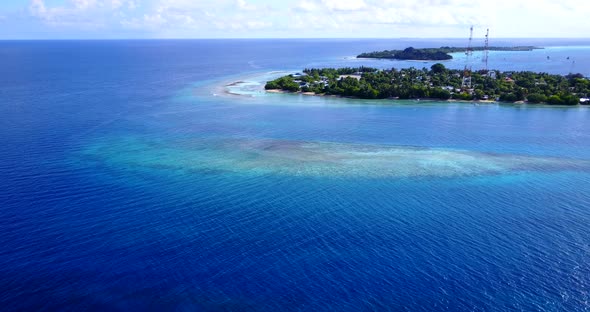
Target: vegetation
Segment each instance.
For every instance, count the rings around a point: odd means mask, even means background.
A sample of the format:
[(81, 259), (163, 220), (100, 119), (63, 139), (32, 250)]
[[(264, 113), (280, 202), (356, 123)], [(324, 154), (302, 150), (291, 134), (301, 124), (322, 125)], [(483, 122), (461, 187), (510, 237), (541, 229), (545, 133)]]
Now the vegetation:
[(527, 101), (531, 103), (544, 103), (562, 105), (577, 105), (582, 97), (590, 97), (590, 80), (578, 74), (564, 76), (545, 73), (523, 72), (504, 72), (494, 71), (495, 75), (481, 71), (471, 73), (472, 81), (472, 89), (461, 89), (463, 71), (447, 69), (444, 65), (437, 63), (430, 68), (416, 69), (417, 68), (381, 70), (367, 67), (351, 68), (343, 68), (305, 69), (303, 74), (285, 76), (268, 82), (264, 88), (269, 89), (278, 89), (293, 92), (311, 92), (317, 94), (335, 95), (368, 99), (398, 98), (403, 99), (435, 99), (446, 100), (450, 99), (465, 100), (497, 100), (506, 102)]
[(293, 92), (300, 91), (300, 85), (294, 81), (292, 76), (285, 76), (275, 80), (267, 82), (266, 86), (265, 84), (265, 89), (279, 89)]
[[(465, 47), (451, 47), (429, 48), (415, 49), (417, 48), (409, 47), (403, 50), (389, 50), (363, 53), (357, 56), (357, 58), (380, 58), (387, 59), (410, 60), (448, 60), (454, 58), (448, 53), (465, 52)], [(534, 49), (540, 49), (532, 46), (518, 46), (516, 47), (489, 47), (488, 49), (492, 51), (530, 51)], [(484, 50), (484, 47), (474, 47), (473, 50), (476, 51)]]
[(445, 50), (432, 48), (426, 49), (416, 49), (412, 47), (409, 47), (403, 50), (388, 50), (377, 52), (363, 53), (357, 56), (359, 58), (383, 58), (405, 60), (447, 60), (452, 59), (452, 55), (447, 54), (452, 52), (445, 52)]

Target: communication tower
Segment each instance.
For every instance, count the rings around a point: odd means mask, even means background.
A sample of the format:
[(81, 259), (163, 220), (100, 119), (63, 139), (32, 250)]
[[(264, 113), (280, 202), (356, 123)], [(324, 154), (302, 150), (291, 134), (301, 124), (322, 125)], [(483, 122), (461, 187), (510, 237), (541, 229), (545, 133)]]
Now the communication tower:
[(462, 83), (462, 90), (472, 89), (471, 88), (472, 85), (471, 80), (471, 69), (470, 58), (473, 53), (472, 43), (473, 35), (473, 26), (471, 26), (470, 29), (470, 35), (467, 48), (465, 53), (466, 55), (466, 64), (464, 69), (464, 73)]
[(483, 58), (485, 65), (484, 69), (487, 74), (488, 70), (488, 66), (489, 50), (489, 27), (486, 32), (485, 38), (485, 42)]

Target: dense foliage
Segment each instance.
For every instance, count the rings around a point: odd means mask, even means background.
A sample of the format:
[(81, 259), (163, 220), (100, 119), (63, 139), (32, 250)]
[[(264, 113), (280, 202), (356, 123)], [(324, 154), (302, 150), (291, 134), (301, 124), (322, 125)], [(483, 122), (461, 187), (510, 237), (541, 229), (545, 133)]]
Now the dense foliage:
[[(364, 53), (357, 56), (359, 58), (382, 58), (387, 59), (410, 60), (448, 60), (453, 58), (449, 53), (461, 52), (465, 51), (466, 47), (451, 47), (429, 48), (424, 48), (418, 49), (411, 47), (409, 47), (403, 50), (389, 50)], [(539, 48), (531, 46), (518, 46), (516, 47), (489, 47), (488, 49), (492, 51), (528, 51)], [(471, 50), (477, 51), (484, 50), (484, 47), (475, 47)]]
[(403, 50), (388, 50), (377, 52), (363, 53), (357, 56), (359, 58), (387, 58), (403, 60), (448, 60), (453, 58), (448, 53), (440, 49), (416, 49), (412, 47), (409, 47)]
[(390, 98), (411, 99), (429, 98), (447, 100), (447, 99), (474, 100), (496, 99), (507, 102), (526, 101), (530, 103), (543, 103), (565, 105), (573, 105), (578, 104), (580, 98), (590, 96), (590, 81), (579, 74), (564, 76), (545, 73), (523, 72), (503, 72), (495, 71), (495, 79), (484, 72), (471, 72), (472, 82), (472, 89), (466, 90), (461, 88), (463, 71), (447, 69), (443, 64), (434, 64), (431, 68), (415, 69), (417, 68), (382, 70), (367, 67), (353, 68), (343, 68), (305, 69), (303, 75), (289, 75), (267, 82), (265, 89), (279, 89), (293, 92), (298, 91), (321, 94), (347, 96), (368, 99)]

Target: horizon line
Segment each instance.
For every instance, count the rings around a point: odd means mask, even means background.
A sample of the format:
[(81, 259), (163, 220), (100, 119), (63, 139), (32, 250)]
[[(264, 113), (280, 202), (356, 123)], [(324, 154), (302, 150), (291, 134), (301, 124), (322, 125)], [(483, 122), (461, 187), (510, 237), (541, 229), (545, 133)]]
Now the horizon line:
[[(135, 40), (139, 41), (160, 40), (405, 40), (409, 39), (432, 40), (464, 40), (464, 37), (246, 37), (229, 37), (217, 38), (213, 37), (193, 38), (186, 38), (182, 37), (178, 38), (135, 38), (131, 37), (129, 38), (14, 38), (10, 39), (0, 38), (0, 41), (112, 41)], [(495, 37), (494, 40), (517, 40), (521, 39), (550, 40), (590, 40), (590, 37)]]

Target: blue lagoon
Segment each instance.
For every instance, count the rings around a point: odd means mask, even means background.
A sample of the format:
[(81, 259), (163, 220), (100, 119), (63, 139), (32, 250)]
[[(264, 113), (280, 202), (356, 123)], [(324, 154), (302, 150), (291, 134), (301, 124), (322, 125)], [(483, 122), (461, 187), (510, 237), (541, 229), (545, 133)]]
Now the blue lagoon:
[[(35, 310), (325, 311), (391, 310), (432, 311), (586, 311), (590, 297), (590, 191), (590, 109), (585, 106), (570, 107), (351, 99), (262, 92), (265, 79), (311, 67), (370, 66), (381, 68), (430, 67), (429, 62), (361, 60), (348, 57), (364, 51), (412, 46), (438, 46), (440, 41), (401, 40), (217, 40), (0, 42), (0, 112), (1, 118), (0, 189), (0, 305), (8, 311)], [(565, 57), (576, 58), (577, 72), (590, 76), (590, 42), (547, 40), (543, 51), (490, 53), (490, 67), (502, 70), (530, 70), (566, 74), (571, 70)], [(463, 68), (459, 57), (444, 64), (450, 68)], [(535, 40), (521, 40), (518, 45), (542, 45)]]

